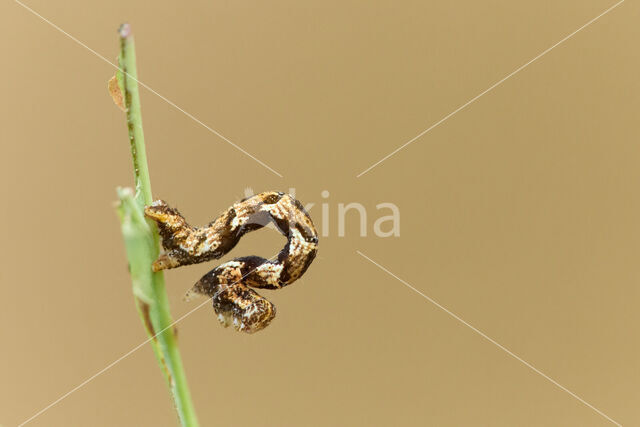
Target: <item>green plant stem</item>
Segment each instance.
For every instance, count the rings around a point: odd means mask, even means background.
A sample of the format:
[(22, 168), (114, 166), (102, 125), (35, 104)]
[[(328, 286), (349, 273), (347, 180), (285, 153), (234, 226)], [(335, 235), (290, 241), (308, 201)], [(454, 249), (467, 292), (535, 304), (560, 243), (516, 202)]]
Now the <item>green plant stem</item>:
[(133, 285), (134, 296), (140, 317), (150, 337), (150, 341), (171, 392), (181, 424), (188, 427), (199, 426), (190, 394), (178, 347), (169, 307), (165, 286), (164, 276), (162, 272), (152, 272), (151, 264), (158, 257), (160, 239), (156, 225), (144, 217), (144, 206), (152, 203), (152, 194), (147, 162), (142, 123), (137, 77), (134, 40), (129, 27), (126, 23), (119, 29), (120, 43), (119, 70), (116, 75), (118, 86), (123, 97), (126, 114), (134, 168), (135, 192), (119, 189), (118, 193), (120, 201), (118, 212), (121, 222)]

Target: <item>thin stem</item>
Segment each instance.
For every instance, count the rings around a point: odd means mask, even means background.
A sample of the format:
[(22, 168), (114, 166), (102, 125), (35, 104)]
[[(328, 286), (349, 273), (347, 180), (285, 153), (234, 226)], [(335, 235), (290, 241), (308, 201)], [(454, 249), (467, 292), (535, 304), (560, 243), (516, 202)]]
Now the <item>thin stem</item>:
[(170, 389), (181, 424), (186, 427), (199, 426), (191, 398), (178, 347), (175, 332), (171, 327), (172, 321), (162, 272), (152, 273), (151, 263), (158, 257), (160, 240), (156, 224), (144, 218), (143, 209), (153, 201), (145, 147), (137, 77), (134, 40), (129, 25), (125, 24), (119, 29), (120, 41), (119, 70), (116, 74), (116, 80), (126, 113), (133, 162), (136, 191), (134, 197), (131, 191), (119, 190), (120, 205), (118, 211), (121, 220), (137, 308), (144, 326), (152, 340), (150, 341)]

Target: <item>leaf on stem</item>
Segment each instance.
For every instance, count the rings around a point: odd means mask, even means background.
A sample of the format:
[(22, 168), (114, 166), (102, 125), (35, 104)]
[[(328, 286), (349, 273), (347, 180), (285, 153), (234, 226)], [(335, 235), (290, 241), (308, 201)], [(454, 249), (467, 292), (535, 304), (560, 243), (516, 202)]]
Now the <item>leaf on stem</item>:
[(130, 188), (117, 188), (119, 203), (117, 211), (121, 221), (122, 233), (124, 237), (126, 250), (129, 261), (129, 269), (133, 284), (133, 291), (135, 296), (143, 302), (147, 304), (151, 303), (153, 299), (152, 278), (152, 272), (149, 267), (154, 259), (153, 252), (153, 247), (154, 243), (152, 233), (141, 209), (139, 205), (134, 198), (134, 191)]

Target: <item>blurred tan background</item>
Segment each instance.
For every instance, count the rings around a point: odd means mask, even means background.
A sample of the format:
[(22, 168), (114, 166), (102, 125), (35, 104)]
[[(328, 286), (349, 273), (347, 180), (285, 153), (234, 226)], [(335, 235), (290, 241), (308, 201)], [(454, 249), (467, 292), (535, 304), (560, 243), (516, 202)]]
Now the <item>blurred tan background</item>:
[[(331, 230), (321, 241), (319, 256), (301, 282), (278, 292), (264, 292), (278, 307), (278, 317), (268, 329), (250, 337), (219, 326), (208, 304), (178, 324), (181, 350), (202, 426), (605, 426), (611, 423), (360, 256), (358, 249), (502, 344), (621, 424), (640, 425), (639, 265), (640, 237), (640, 146), (637, 139), (640, 92), (639, 5), (629, 0), (359, 179), (355, 175), (614, 4), (610, 1), (312, 2), (279, 1), (99, 2), (28, 0), (27, 5), (110, 60), (117, 56), (117, 26), (127, 19), (136, 33), (139, 79), (283, 174), (276, 176), (150, 92), (141, 90), (154, 195), (176, 204), (193, 224), (204, 224), (252, 188), (256, 191), (296, 188), (298, 199), (316, 204), (310, 214), (319, 225), (323, 200), (329, 205)], [(124, 118), (105, 89), (113, 68), (12, 1), (0, 3), (2, 25), (0, 198), (4, 233), (0, 250), (0, 425), (15, 426), (147, 338), (133, 304), (119, 227), (112, 205), (117, 185), (132, 185), (132, 172)], [(177, 420), (151, 349), (145, 346), (34, 420), (32, 426), (174, 426)], [(174, 318), (198, 305), (181, 301), (183, 293), (217, 263), (169, 271), (167, 277)], [(277, 233), (265, 231), (248, 235), (228, 257), (274, 254), (285, 242)], [(380, 202), (393, 202), (401, 209), (401, 237), (377, 238), (371, 232)], [(361, 202), (368, 210), (368, 237), (359, 237), (356, 216), (349, 216), (345, 238), (336, 236), (337, 204)]]

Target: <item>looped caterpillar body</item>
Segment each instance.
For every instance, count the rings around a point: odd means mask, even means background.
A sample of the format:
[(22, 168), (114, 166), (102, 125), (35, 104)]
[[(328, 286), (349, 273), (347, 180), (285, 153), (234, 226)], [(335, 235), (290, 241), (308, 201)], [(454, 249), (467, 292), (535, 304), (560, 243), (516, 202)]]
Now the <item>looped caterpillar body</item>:
[(318, 244), (317, 232), (310, 217), (300, 202), (290, 195), (279, 192), (265, 192), (242, 200), (232, 206), (215, 220), (203, 227), (191, 227), (179, 212), (160, 199), (145, 208), (145, 215), (157, 223), (165, 251), (153, 264), (153, 270), (158, 271), (218, 259), (233, 249), (243, 235), (273, 223), (280, 232), (287, 237), (287, 242), (274, 261), (256, 256), (239, 257), (218, 266), (201, 278), (186, 295), (201, 294), (212, 298), (214, 309), (220, 321), (225, 327), (233, 324), (236, 330), (251, 333), (264, 329), (275, 316), (275, 306), (251, 288), (279, 289), (292, 283), (304, 274), (316, 255)]

